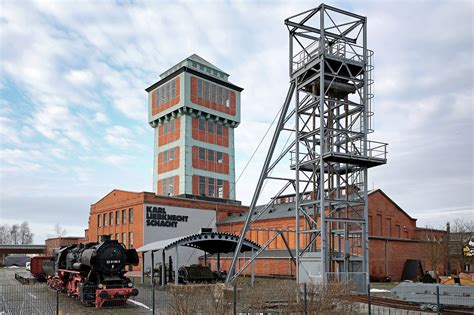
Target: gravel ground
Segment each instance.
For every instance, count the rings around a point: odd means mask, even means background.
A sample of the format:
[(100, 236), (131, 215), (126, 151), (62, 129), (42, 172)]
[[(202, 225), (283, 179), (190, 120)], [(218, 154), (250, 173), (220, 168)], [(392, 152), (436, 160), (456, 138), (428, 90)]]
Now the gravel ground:
[[(153, 302), (153, 291), (149, 286), (137, 284), (136, 286), (140, 292), (138, 296), (128, 301), (126, 306), (117, 306), (105, 307), (101, 309), (85, 305), (79, 301), (62, 293), (58, 294), (44, 283), (24, 284), (19, 283), (14, 277), (16, 272), (26, 272), (25, 268), (0, 268), (0, 315), (15, 314), (56, 314), (56, 307), (59, 306), (59, 314), (151, 314)], [(166, 314), (166, 296), (164, 290), (156, 289), (155, 294), (156, 314)]]

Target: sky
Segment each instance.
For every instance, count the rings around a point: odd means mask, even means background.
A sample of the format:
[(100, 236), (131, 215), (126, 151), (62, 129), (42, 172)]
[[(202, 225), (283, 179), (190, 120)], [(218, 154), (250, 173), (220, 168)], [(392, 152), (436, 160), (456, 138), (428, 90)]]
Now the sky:
[[(147, 124), (147, 95), (144, 89), (157, 81), (161, 73), (194, 52), (229, 73), (231, 82), (243, 88), (241, 106), (241, 125), (235, 130), (236, 177), (240, 174), (264, 133), (283, 102), (288, 88), (288, 32), (282, 21), (286, 18), (320, 4), (313, 1), (28, 1), (0, 0), (0, 224), (13, 224), (27, 220), (32, 228), (35, 243), (42, 244), (45, 238), (54, 234), (54, 226), (58, 223), (71, 235), (82, 236), (87, 225), (90, 206), (113, 189), (152, 191), (153, 129)], [(446, 222), (455, 218), (474, 219), (474, 170), (473, 155), (474, 113), (473, 109), (474, 67), (473, 5), (471, 1), (328, 1), (327, 4), (368, 17), (368, 47), (374, 51), (374, 130), (371, 139), (388, 143), (388, 164), (369, 171), (369, 188), (381, 188), (422, 226), (442, 228)], [(269, 143), (268, 135), (237, 184), (237, 199), (249, 205)]]

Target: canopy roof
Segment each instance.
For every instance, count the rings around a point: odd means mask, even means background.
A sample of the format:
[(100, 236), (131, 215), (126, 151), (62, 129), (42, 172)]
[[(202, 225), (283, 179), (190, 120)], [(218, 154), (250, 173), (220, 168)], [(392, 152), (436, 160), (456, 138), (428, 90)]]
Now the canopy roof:
[[(204, 232), (197, 234), (153, 242), (145, 245), (137, 249), (137, 252), (146, 252), (162, 250), (166, 250), (180, 246), (184, 246), (199, 249), (211, 254), (220, 253), (226, 253), (233, 252), (239, 239), (239, 237), (233, 234), (217, 232)], [(247, 239), (244, 239), (242, 246), (241, 252), (261, 249), (259, 245)]]

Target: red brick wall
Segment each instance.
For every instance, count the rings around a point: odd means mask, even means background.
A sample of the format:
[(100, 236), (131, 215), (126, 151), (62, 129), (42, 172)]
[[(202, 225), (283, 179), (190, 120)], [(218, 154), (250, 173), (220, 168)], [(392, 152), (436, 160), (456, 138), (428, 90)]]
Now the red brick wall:
[(53, 254), (53, 250), (60, 247), (65, 246), (73, 245), (74, 244), (78, 244), (81, 238), (77, 238), (65, 237), (63, 238), (50, 238), (45, 240), (46, 250), (46, 254), (47, 256), (51, 256)]
[(215, 133), (208, 132), (206, 127), (206, 130), (199, 130), (199, 119), (194, 117), (192, 119), (192, 138), (196, 140), (227, 147), (229, 146), (229, 133), (228, 126), (223, 126), (223, 134), (219, 135)]
[[(176, 88), (174, 93), (176, 94), (172, 95), (172, 99), (162, 104), (158, 105), (157, 101), (158, 101), (160, 96), (158, 92), (158, 88), (152, 91), (152, 115), (155, 115), (179, 103), (180, 101), (180, 78), (178, 77), (174, 79)], [(164, 84), (167, 84), (172, 81), (168, 81), (168, 82)]]
[[(143, 204), (154, 204), (167, 206), (184, 207), (208, 210), (213, 210), (217, 212), (217, 217), (225, 217), (229, 214), (243, 213), (248, 209), (247, 207), (210, 202), (193, 200), (180, 198), (174, 198), (159, 196), (153, 193), (145, 192), (138, 193), (118, 190), (115, 190), (110, 193), (94, 204), (90, 207), (89, 225), (87, 229), (89, 241), (93, 242), (98, 240), (100, 235), (112, 235), (125, 233), (134, 232), (134, 247), (137, 248), (143, 246), (143, 223), (144, 221)], [(103, 215), (105, 213), (109, 214), (110, 212), (130, 208), (134, 208), (134, 219), (133, 223), (119, 224), (98, 227), (97, 220), (99, 214)], [(133, 268), (135, 270), (141, 270), (141, 265)]]
[(166, 123), (175, 125), (174, 126), (174, 132), (171, 132), (169, 127), (167, 133), (164, 133), (164, 125), (160, 125), (158, 128), (158, 146), (161, 146), (170, 143), (179, 139), (180, 137), (180, 128), (181, 120), (180, 118), (176, 118)]
[[(221, 87), (229, 91), (229, 98), (230, 102), (229, 107), (224, 105), (209, 101), (209, 100), (198, 97), (198, 85), (197, 80), (201, 80), (194, 76), (191, 76), (191, 101), (195, 104), (209, 108), (221, 112), (234, 116), (236, 113), (236, 96), (235, 91)], [(211, 82), (208, 82), (212, 85), (217, 85)]]
[[(173, 194), (174, 196), (179, 195), (179, 177), (177, 174), (176, 176), (166, 178), (167, 181), (170, 178), (173, 180)], [(163, 188), (163, 181), (166, 179), (162, 179), (157, 181), (157, 194), (160, 195), (164, 195)]]
[(174, 152), (174, 159), (163, 162), (163, 152), (159, 153), (158, 156), (158, 173), (162, 173), (170, 171), (179, 168), (180, 156), (179, 157), (180, 152), (180, 148), (179, 146), (169, 149), (167, 155), (169, 156), (171, 150), (175, 151)]
[[(290, 259), (286, 258), (257, 258), (254, 262), (254, 270), (256, 275), (268, 276), (269, 275), (282, 275), (295, 276), (296, 272), (296, 268), (294, 263)], [(227, 270), (230, 268), (231, 258), (225, 257), (221, 257), (220, 262), (221, 270)], [(213, 258), (208, 258), (206, 263), (210, 266), (212, 270), (217, 270), (217, 259)], [(241, 258), (237, 264), (237, 270), (249, 260), (243, 258), (243, 254), (241, 254)], [(251, 275), (251, 268), (249, 265), (246, 270), (242, 273), (245, 275)], [(204, 263), (204, 259), (200, 257), (199, 263), (203, 265)], [(247, 252), (246, 255), (248, 258), (251, 254), (251, 252)], [(267, 251), (270, 253), (272, 251)]]
[(201, 161), (199, 154), (199, 147), (193, 145), (192, 150), (192, 164), (193, 168), (205, 170), (218, 173), (225, 174), (229, 174), (229, 155), (226, 153), (222, 153), (223, 157), (223, 163), (217, 163), (217, 151), (213, 150), (214, 152), (214, 161), (210, 161), (206, 158), (208, 158), (208, 149), (205, 149), (205, 159)]
[[(199, 177), (201, 177), (197, 175), (193, 175), (192, 178), (192, 194), (195, 195), (200, 195), (199, 188)], [(228, 181), (224, 180), (223, 181), (223, 198), (225, 199), (229, 199), (230, 192), (229, 188), (230, 186)], [(208, 179), (206, 176), (206, 192), (208, 188)]]
[[(431, 270), (435, 269), (431, 264), (431, 251), (430, 244), (425, 241), (422, 229), (416, 229), (416, 219), (411, 218), (402, 209), (380, 190), (369, 194), (368, 206), (370, 218), (369, 223), (369, 265), (371, 277), (379, 279), (387, 275), (391, 276), (394, 281), (400, 280), (406, 259), (421, 259), (424, 270)], [(252, 228), (296, 229), (294, 217), (288, 217), (279, 219), (261, 220), (253, 224)], [(265, 243), (273, 232), (263, 231), (249, 231), (245, 237), (261, 245)], [(242, 227), (242, 223), (218, 224), (218, 230), (239, 235)], [(285, 249), (284, 244), (279, 237), (269, 245), (269, 249)], [(295, 248), (295, 233), (285, 233), (291, 250)], [(283, 264), (282, 269), (288, 269), (286, 260), (268, 260), (261, 264)], [(308, 240), (306, 235), (301, 235), (300, 240), (300, 247), (306, 246)], [(436, 270), (442, 275), (445, 269), (441, 261)], [(438, 230), (435, 234), (440, 238), (447, 233)], [(400, 226), (400, 239), (395, 230), (396, 226)], [(301, 226), (307, 223), (301, 220)], [(278, 269), (276, 266), (271, 269)], [(321, 246), (318, 241), (317, 246)]]
[(441, 276), (446, 271), (443, 262), (440, 262), (437, 267), (431, 265), (431, 251), (430, 244), (426, 242), (417, 241), (378, 239), (371, 238), (369, 241), (369, 260), (370, 276), (375, 279), (380, 279), (386, 275), (391, 277), (393, 281), (399, 281), (401, 278), (405, 262), (409, 259), (416, 259), (421, 260), (424, 271), (429, 270), (436, 270)]

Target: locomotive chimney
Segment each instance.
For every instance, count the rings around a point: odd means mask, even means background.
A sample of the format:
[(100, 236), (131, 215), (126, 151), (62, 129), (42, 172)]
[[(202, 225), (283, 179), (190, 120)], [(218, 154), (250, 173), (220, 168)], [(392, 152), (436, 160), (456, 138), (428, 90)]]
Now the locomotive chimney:
[(100, 240), (102, 242), (109, 241), (111, 240), (111, 236), (109, 235), (101, 235)]

